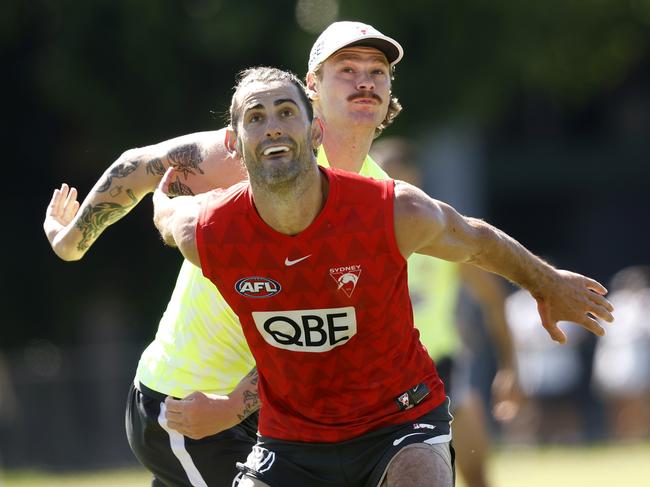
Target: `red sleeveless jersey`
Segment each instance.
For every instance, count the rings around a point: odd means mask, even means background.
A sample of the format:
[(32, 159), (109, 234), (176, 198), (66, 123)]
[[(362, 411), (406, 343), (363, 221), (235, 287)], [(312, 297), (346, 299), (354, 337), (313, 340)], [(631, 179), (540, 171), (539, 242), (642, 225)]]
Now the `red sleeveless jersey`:
[[(240, 319), (245, 335), (258, 367), (260, 397), (263, 405), (260, 413), (259, 430), (262, 435), (291, 441), (334, 442), (346, 440), (383, 426), (403, 423), (419, 417), (442, 403), (445, 397), (442, 383), (413, 323), (412, 312), (408, 291), (406, 262), (398, 250), (394, 234), (393, 181), (377, 181), (342, 171), (320, 168), (329, 179), (329, 192), (323, 209), (310, 226), (298, 235), (288, 236), (275, 231), (264, 222), (255, 209), (248, 183), (241, 183), (226, 190), (214, 190), (202, 209), (196, 231), (196, 239), (204, 275), (213, 282)], [(406, 391), (429, 389), (429, 394), (415, 406), (409, 404)]]

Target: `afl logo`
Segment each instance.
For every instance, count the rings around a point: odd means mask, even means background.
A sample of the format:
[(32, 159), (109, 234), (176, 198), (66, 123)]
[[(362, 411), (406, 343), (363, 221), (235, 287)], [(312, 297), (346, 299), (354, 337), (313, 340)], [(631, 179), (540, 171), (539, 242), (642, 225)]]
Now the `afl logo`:
[(235, 287), (236, 291), (241, 295), (252, 298), (267, 298), (278, 294), (281, 290), (280, 284), (275, 280), (258, 276), (254, 276), (252, 277), (242, 278), (236, 282)]

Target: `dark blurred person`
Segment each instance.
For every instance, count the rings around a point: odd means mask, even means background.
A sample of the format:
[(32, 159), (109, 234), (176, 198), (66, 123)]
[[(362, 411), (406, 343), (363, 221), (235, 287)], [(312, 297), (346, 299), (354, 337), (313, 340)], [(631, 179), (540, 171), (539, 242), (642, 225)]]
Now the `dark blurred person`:
[[(521, 396), (518, 385), (512, 339), (505, 319), (504, 302), (507, 292), (497, 277), (475, 267), (433, 258), (415, 253), (408, 260), (409, 288), (413, 309), (415, 326), (420, 330), (420, 338), (434, 361), (451, 399), (451, 411), (454, 416), (454, 447), (457, 453), (456, 463), (468, 487), (486, 487), (490, 485), (487, 466), (489, 450), (489, 429), (481, 396), (471, 383), (471, 361), (469, 353), (463, 352), (464, 345), (457, 326), (457, 309), (461, 287), (465, 287), (481, 308), (484, 319), (493, 338), (499, 366), (492, 385), (493, 400), (495, 415), (498, 419), (509, 420), (517, 413)], [(371, 154), (375, 160), (392, 178), (405, 181), (418, 187), (422, 187), (421, 171), (416, 163), (418, 157), (416, 147), (410, 140), (400, 137), (379, 138), (371, 147)]]

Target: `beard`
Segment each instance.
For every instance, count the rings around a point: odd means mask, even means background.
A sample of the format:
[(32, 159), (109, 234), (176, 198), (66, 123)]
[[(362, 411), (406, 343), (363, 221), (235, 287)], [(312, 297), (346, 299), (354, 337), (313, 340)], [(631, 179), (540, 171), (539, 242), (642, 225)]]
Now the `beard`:
[(262, 155), (264, 146), (255, 151), (243, 151), (243, 158), (252, 184), (261, 189), (276, 193), (290, 191), (296, 189), (296, 180), (303, 174), (309, 171), (312, 163), (313, 152), (307, 149), (311, 146), (307, 144), (297, 145), (290, 139), (277, 141), (292, 148), (293, 153), (289, 156), (264, 159)]

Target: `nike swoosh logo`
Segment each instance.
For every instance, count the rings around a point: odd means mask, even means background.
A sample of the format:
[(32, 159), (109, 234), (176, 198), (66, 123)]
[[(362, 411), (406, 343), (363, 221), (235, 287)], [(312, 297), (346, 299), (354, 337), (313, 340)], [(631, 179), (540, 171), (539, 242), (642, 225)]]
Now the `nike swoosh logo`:
[(309, 254), (309, 255), (293, 260), (291, 260), (287, 257), (286, 259), (285, 257), (285, 266), (292, 266), (310, 257), (313, 254)]
[(408, 437), (415, 435), (422, 434), (427, 434), (424, 432), (418, 432), (416, 433), (412, 433), (404, 436), (393, 441), (393, 445), (395, 446), (399, 445), (402, 441)]

